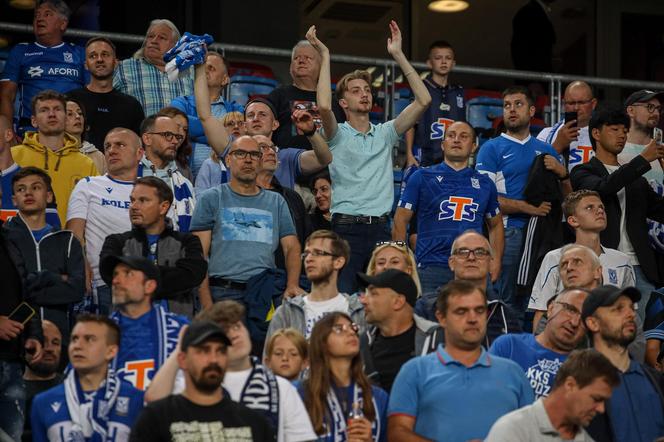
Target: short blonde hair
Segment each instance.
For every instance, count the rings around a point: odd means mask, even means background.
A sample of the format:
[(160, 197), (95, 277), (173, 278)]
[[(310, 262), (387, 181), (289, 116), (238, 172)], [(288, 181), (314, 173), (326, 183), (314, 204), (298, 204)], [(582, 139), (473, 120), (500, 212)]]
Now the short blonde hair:
[(296, 348), (303, 359), (308, 359), (308, 344), (301, 332), (294, 328), (282, 328), (277, 330), (270, 336), (265, 345), (265, 353), (266, 357), (271, 357), (275, 344), (277, 337), (283, 337), (289, 340)]
[[(221, 119), (222, 124), (226, 124), (229, 120), (233, 120), (246, 121), (243, 113), (236, 111), (232, 111), (225, 114)], [(213, 161), (218, 161), (221, 157), (211, 148), (210, 157)]]
[(344, 98), (344, 95), (348, 88), (348, 83), (353, 80), (360, 79), (366, 81), (369, 86), (371, 86), (372, 82), (371, 74), (367, 71), (363, 70), (356, 70), (343, 76), (338, 82), (336, 86), (336, 96), (338, 100)]
[(422, 291), (414, 253), (410, 249), (407, 245), (400, 246), (393, 242), (377, 245), (372, 253), (367, 269), (366, 273), (371, 276), (375, 274), (376, 268), (376, 255), (386, 248), (391, 247), (402, 253), (411, 271), (410, 275), (415, 283), (418, 293), (418, 297), (421, 295)]

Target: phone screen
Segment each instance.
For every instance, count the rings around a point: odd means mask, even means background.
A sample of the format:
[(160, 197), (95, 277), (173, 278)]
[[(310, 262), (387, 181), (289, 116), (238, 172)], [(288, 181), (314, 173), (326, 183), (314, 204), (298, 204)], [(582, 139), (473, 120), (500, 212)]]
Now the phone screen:
[(654, 128), (653, 129), (653, 139), (659, 144), (663, 144), (663, 133), (661, 128), (656, 127)]
[(571, 121), (579, 119), (578, 118), (578, 113), (574, 111), (572, 112), (565, 112), (564, 115), (564, 119), (565, 123), (567, 123)]
[(36, 313), (34, 309), (27, 304), (28, 303), (23, 302), (9, 315), (9, 319), (20, 323), (24, 325), (29, 321), (32, 317)]

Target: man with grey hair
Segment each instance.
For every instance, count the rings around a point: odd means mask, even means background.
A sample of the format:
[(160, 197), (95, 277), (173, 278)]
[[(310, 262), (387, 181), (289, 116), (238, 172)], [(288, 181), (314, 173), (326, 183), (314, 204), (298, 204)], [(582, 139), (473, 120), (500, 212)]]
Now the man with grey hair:
[(118, 66), (114, 74), (113, 87), (121, 92), (135, 97), (142, 105), (145, 115), (151, 115), (156, 113), (162, 108), (168, 106), (173, 99), (180, 96), (193, 94), (193, 68), (182, 71), (176, 80), (171, 83), (165, 70), (164, 54), (173, 47), (180, 37), (180, 33), (176, 26), (168, 19), (156, 19), (151, 22), (142, 45), (133, 57), (122, 61)]
[[(301, 40), (293, 47), (291, 56), (290, 73), (292, 80), (292, 84), (280, 86), (271, 92), (268, 97), (276, 109), (279, 126), (275, 131), (272, 140), (280, 147), (293, 147), (305, 149), (312, 149), (311, 143), (303, 132), (297, 128), (292, 119), (293, 112), (298, 109), (308, 110), (312, 112), (317, 128), (320, 128), (321, 122), (316, 105), (316, 90), (321, 64), (321, 57), (317, 50), (306, 40)], [(335, 101), (334, 111), (339, 122), (345, 121), (344, 113)]]
[[(83, 48), (72, 43), (64, 43), (62, 38), (67, 28), (70, 12), (66, 3), (61, 0), (44, 0), (36, 7), (33, 22), (34, 33), (36, 41), (32, 43), (19, 43), (11, 51), (3, 72), (0, 76), (0, 114), (14, 122), (18, 134), (22, 136), (25, 131), (34, 129), (30, 120), (32, 113), (31, 102), (33, 97), (42, 90), (49, 89), (64, 93), (83, 86), (86, 82), (85, 59), (85, 52)], [(14, 104), (18, 97), (18, 106), (15, 113)]]

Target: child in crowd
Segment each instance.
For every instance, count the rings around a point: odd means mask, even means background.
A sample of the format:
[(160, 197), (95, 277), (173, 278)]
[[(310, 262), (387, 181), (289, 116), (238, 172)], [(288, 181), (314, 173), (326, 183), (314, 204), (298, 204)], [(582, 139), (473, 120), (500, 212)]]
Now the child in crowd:
[(281, 376), (291, 381), (295, 381), (299, 379), (302, 373), (308, 366), (308, 345), (306, 340), (302, 334), (297, 330), (293, 328), (283, 328), (276, 331), (268, 340), (265, 347), (265, 354), (264, 363), (268, 367), (276, 374)]

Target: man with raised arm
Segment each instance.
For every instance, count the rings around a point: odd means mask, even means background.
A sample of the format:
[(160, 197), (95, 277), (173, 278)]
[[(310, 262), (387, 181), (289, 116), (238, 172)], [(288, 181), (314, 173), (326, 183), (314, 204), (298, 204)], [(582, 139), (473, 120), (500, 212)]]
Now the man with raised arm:
[(397, 118), (377, 125), (370, 122), (369, 114), (372, 107), (371, 78), (369, 72), (357, 70), (344, 76), (337, 84), (336, 92), (339, 104), (346, 113), (347, 121), (339, 125), (332, 110), (332, 100), (330, 86), (330, 56), (328, 48), (316, 37), (316, 29), (312, 26), (305, 37), (321, 55), (322, 60), (317, 91), (317, 101), (322, 122), (324, 137), (328, 142), (333, 158), (330, 168), (333, 192), (331, 209), (333, 230), (349, 242), (351, 249), (351, 259), (342, 271), (339, 283), (340, 291), (352, 293), (356, 285), (355, 274), (364, 268), (376, 242), (390, 239), (389, 215), (393, 202), (392, 149), (401, 135), (413, 126), (431, 102), (431, 97), (424, 84), (403, 54), (401, 32), (395, 21), (390, 21), (391, 36), (387, 41), (387, 49), (402, 70), (416, 99), (401, 112)]

